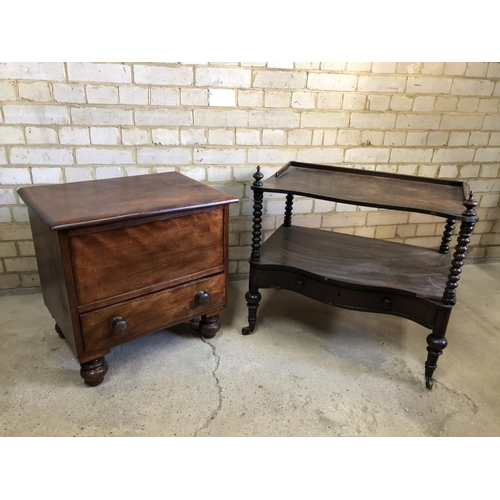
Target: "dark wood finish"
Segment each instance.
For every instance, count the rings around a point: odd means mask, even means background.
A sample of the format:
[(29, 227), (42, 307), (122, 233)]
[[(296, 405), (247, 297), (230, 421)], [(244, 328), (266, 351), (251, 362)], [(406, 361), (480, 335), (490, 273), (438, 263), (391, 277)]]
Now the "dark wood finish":
[(306, 276), (318, 277), (327, 283), (357, 285), (359, 289), (366, 288), (374, 290), (399, 292), (408, 295), (428, 298), (440, 301), (442, 296), (449, 268), (449, 259), (433, 250), (381, 240), (296, 226), (287, 227), (281, 226), (261, 246), (260, 261), (254, 265), (259, 269), (265, 268), (299, 270)]
[[(254, 263), (259, 260), (259, 252), (261, 239), (262, 205), (263, 194), (257, 189), (254, 193), (253, 218), (252, 243), (251, 247), (252, 247), (251, 259)], [(260, 188), (262, 185), (262, 181), (263, 175), (260, 171), (260, 167), (257, 167), (256, 173), (253, 176), (255, 180), (253, 184), (253, 188)]]
[(64, 334), (60, 328), (57, 324), (56, 322), (55, 326), (55, 330), (58, 334), (59, 337), (63, 339), (65, 338)]
[(77, 357), (82, 351), (82, 343), (78, 328), (75, 324), (75, 320), (78, 321), (78, 314), (72, 315), (73, 308), (71, 288), (67, 280), (68, 272), (67, 263), (64, 259), (64, 252), (61, 248), (62, 241), (59, 233), (51, 231), (28, 205), (28, 211), (33, 239), (38, 270), (42, 287), (42, 292), (45, 305), (65, 336), (73, 352)]
[(439, 248), (439, 252), (443, 254), (447, 254), (449, 250), (449, 246), (453, 235), (453, 231), (455, 227), (456, 221), (455, 219), (448, 219), (446, 223), (443, 235), (441, 244)]
[(258, 285), (260, 289), (272, 288), (292, 291), (321, 302), (341, 308), (394, 315), (410, 319), (428, 328), (433, 328), (439, 306), (436, 302), (415, 296), (404, 295), (400, 292), (383, 291), (351, 285), (324, 279), (299, 270), (272, 270), (264, 266), (256, 271), (258, 279)]
[(434, 322), (432, 333), (427, 336), (426, 340), (428, 345), (427, 347), (428, 355), (425, 364), (425, 377), (427, 389), (431, 390), (433, 387), (433, 374), (437, 367), (437, 362), (439, 357), (448, 343), (445, 335), (452, 308), (448, 306), (442, 306), (438, 311), (435, 323)]
[(228, 241), (228, 204), (239, 200), (174, 172), (170, 173), (58, 185), (34, 186), (20, 189), (19, 193), (28, 208), (45, 304), (56, 321), (56, 331), (67, 339), (81, 365), (81, 375), (88, 385), (95, 386), (102, 382), (107, 371), (106, 354), (117, 345), (202, 315), (206, 317), (206, 333), (213, 336), (220, 328), (219, 314), (227, 307)]
[(87, 385), (94, 387), (100, 385), (103, 381), (106, 374), (108, 370), (108, 365), (103, 355), (100, 357), (91, 361), (83, 363), (81, 365), (80, 375), (84, 380)]
[(220, 329), (221, 327), (220, 315), (210, 316), (203, 315), (199, 324), (199, 331), (201, 335), (205, 338), (213, 338)]
[[(374, 207), (416, 212), (461, 220), (467, 219), (462, 213), (462, 201), (469, 193), (467, 185), (462, 182), (448, 180), (417, 177), (347, 168), (296, 162), (290, 162), (287, 167), (265, 181), (258, 191), (267, 192), (291, 193), (331, 201)], [(468, 220), (478, 221), (477, 216)]]
[(285, 227), (290, 227), (292, 223), (293, 200), (294, 198), (293, 194), (287, 194), (286, 199), (285, 207), (284, 224)]
[[(438, 358), (447, 344), (445, 335), (452, 307), (456, 301), (456, 289), (474, 225), (478, 218), (474, 208), (477, 204), (467, 184), (455, 181), (429, 179), (319, 165), (290, 162), (273, 177), (253, 186), (254, 200), (254, 241), (258, 242), (257, 248), (252, 248), (250, 263), (249, 290), (246, 294), (249, 326), (242, 329), (243, 334), (254, 332), (258, 305), (261, 299), (260, 288), (280, 288), (292, 291), (331, 305), (349, 309), (401, 316), (433, 330), (427, 338), (428, 354), (425, 369), (426, 388), (431, 389)], [(293, 196), (298, 194), (331, 201), (430, 214), (445, 217), (447, 222), (439, 251), (397, 243), (291, 225)], [(260, 246), (261, 207), (264, 192), (277, 192), (286, 194), (284, 223)], [(456, 219), (461, 221), (460, 232), (451, 267), (447, 255)]]
[(134, 219), (142, 219), (147, 216), (165, 214), (196, 208), (206, 208), (234, 202), (234, 197), (193, 180), (177, 172), (155, 174), (53, 185), (24, 187), (17, 191), (24, 201), (36, 211), (45, 224), (53, 230), (59, 230)]
[[(455, 251), (451, 265), (450, 271), (443, 296), (443, 303), (447, 305), (454, 305), (456, 301), (456, 291), (464, 263), (466, 255), (468, 249), (467, 245), (470, 243), (470, 239), (475, 223), (467, 220), (462, 221)], [(462, 203), (467, 208), (463, 213), (464, 216), (471, 217), (475, 217), (476, 213), (473, 207), (477, 206), (477, 202), (473, 198), (472, 192), (467, 199)]]

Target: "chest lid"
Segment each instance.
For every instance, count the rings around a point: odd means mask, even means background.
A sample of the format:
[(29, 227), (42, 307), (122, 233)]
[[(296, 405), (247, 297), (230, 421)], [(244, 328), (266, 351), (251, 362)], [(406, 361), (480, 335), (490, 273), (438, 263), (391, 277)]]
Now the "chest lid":
[(237, 198), (176, 172), (163, 173), (51, 185), (30, 186), (18, 189), (19, 195), (30, 209), (36, 212), (41, 219), (53, 230), (58, 230), (90, 226), (103, 223), (114, 222), (181, 211), (196, 208), (202, 208), (237, 202)]

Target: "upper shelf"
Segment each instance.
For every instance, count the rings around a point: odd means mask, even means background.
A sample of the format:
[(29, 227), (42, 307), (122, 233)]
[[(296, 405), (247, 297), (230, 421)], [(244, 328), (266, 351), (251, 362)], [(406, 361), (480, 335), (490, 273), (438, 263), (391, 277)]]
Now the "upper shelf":
[(464, 209), (463, 202), (470, 192), (468, 185), (464, 182), (394, 174), (333, 166), (311, 164), (291, 161), (272, 177), (264, 181), (262, 187), (253, 188), (268, 192), (292, 193), (332, 201), (365, 206), (409, 211), (474, 222), (478, 220), (477, 216), (463, 216)]

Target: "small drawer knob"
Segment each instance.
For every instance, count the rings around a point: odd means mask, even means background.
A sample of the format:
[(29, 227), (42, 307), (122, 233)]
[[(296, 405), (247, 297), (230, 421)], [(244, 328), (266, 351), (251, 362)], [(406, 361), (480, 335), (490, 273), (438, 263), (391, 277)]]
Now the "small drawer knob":
[(389, 298), (385, 298), (383, 301), (382, 305), (383, 309), (388, 310), (390, 310), (392, 305), (391, 300)]
[(116, 334), (121, 335), (125, 334), (128, 330), (128, 326), (129, 326), (126, 320), (122, 317), (117, 317), (112, 320), (112, 321), (110, 325), (111, 330)]
[(204, 306), (208, 305), (211, 301), (211, 295), (207, 292), (203, 290), (197, 293), (195, 297), (195, 301), (198, 305), (203, 306)]
[(304, 286), (305, 282), (301, 279), (300, 279), (295, 282), (295, 288), (298, 289), (302, 288)]

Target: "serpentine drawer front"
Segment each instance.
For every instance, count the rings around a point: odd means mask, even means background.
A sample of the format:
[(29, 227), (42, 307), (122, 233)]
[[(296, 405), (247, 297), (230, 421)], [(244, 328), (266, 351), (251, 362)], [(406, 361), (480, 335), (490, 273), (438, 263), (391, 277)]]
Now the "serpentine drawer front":
[(332, 284), (319, 277), (313, 278), (296, 273), (285, 271), (275, 271), (271, 274), (258, 273), (258, 280), (260, 288), (281, 288), (296, 292), (327, 304), (349, 309), (355, 309), (396, 315), (408, 318), (428, 327), (434, 324), (439, 306), (429, 301), (422, 300), (417, 297), (388, 292), (380, 292), (361, 289)]
[(103, 381), (108, 368), (104, 357), (113, 347), (165, 328), (200, 317), (199, 332), (203, 337), (212, 338), (221, 327), (219, 315), (227, 306), (228, 230), (229, 204), (239, 201), (233, 197), (175, 172), (158, 174), (22, 188), (18, 192), (28, 208), (44, 302), (56, 322), (55, 329), (67, 341), (81, 365), (80, 374), (88, 385), (97, 386)]

